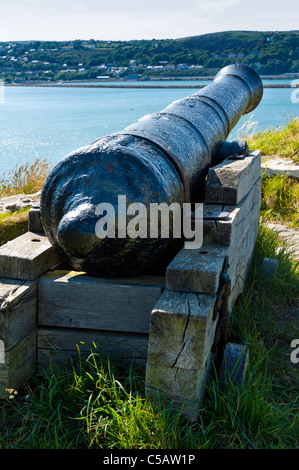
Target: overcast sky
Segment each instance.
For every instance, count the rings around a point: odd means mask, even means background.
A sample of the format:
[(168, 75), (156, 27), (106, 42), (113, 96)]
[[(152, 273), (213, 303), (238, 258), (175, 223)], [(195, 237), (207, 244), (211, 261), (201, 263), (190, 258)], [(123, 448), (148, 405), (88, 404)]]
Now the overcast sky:
[(0, 41), (37, 40), (62, 40), (85, 39), (116, 40), (177, 38), (198, 35), (212, 32), (232, 30), (255, 30), (262, 31), (299, 29), (298, 14), (298, 0), (159, 0), (4, 0), (0, 0)]

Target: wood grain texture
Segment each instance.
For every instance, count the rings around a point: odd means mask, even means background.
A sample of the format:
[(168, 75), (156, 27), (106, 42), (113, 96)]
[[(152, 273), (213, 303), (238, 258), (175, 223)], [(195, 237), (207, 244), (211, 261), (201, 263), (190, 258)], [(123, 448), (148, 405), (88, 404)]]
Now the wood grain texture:
[(185, 416), (190, 421), (197, 421), (199, 412), (203, 402), (205, 394), (205, 388), (207, 373), (206, 369), (193, 370), (187, 369), (177, 369), (160, 366), (151, 366), (147, 365), (146, 369), (145, 386), (145, 392), (148, 399), (154, 402), (160, 401), (162, 399), (173, 408), (177, 409), (181, 415)]
[(103, 279), (89, 276), (84, 273), (69, 271), (62, 271), (43, 276), (38, 280), (38, 294), (39, 298), (38, 315), (38, 322), (40, 326), (50, 326), (89, 329), (149, 333), (150, 315), (153, 307), (164, 289), (164, 278), (146, 277), (141, 276), (135, 279)]
[(37, 326), (37, 285), (36, 281), (22, 281), (2, 278), (0, 281), (0, 337), (4, 342), (6, 351), (10, 349), (24, 338), (28, 336)]
[(213, 294), (217, 291), (219, 284), (219, 277), (223, 267), (224, 259), (228, 251), (227, 247), (212, 245), (203, 245), (201, 248), (196, 250), (183, 248), (176, 256), (168, 266), (166, 272), (166, 286), (167, 290), (182, 292), (188, 292)]
[(204, 294), (184, 293), (175, 292), (165, 290), (152, 311), (148, 355), (146, 369), (145, 388), (147, 396), (154, 401), (160, 396), (166, 397), (166, 401), (170, 401), (177, 407), (182, 410), (183, 414), (193, 421), (197, 419), (199, 408), (203, 402), (207, 374), (211, 369), (213, 361), (211, 349), (214, 339), (217, 321), (213, 321), (213, 309), (216, 297)]
[(18, 369), (14, 370), (10, 370), (8, 376), (3, 377), (0, 373), (0, 399), (8, 397), (11, 393), (11, 389), (16, 390), (24, 386), (25, 383), (33, 376), (37, 369), (36, 352), (35, 352), (24, 361)]
[(256, 182), (260, 176), (261, 170), (261, 151), (253, 151), (247, 156), (240, 160), (226, 159), (216, 166), (209, 169), (206, 186), (205, 195), (205, 199), (206, 203), (220, 203), (232, 205), (238, 204)]
[(61, 259), (59, 255), (50, 243), (45, 235), (27, 232), (26, 233), (7, 243), (0, 248), (0, 276), (2, 277), (23, 280), (31, 280), (35, 279), (42, 274), (59, 263)]
[(151, 322), (149, 340), (148, 361), (148, 365), (163, 366), (178, 369), (192, 369), (194, 370), (203, 368), (209, 355), (214, 338), (216, 325), (217, 321), (213, 321), (213, 309), (216, 296), (189, 294), (191, 293), (180, 293), (165, 290), (153, 310), (151, 317)]
[(17, 370), (20, 370), (23, 364), (30, 358), (31, 358), (34, 354), (36, 358), (37, 344), (36, 331), (34, 331), (27, 336), (17, 344), (7, 351), (5, 351), (5, 362), (0, 364), (0, 379), (2, 382), (6, 379), (15, 374)]
[(148, 335), (136, 334), (125, 334), (114, 332), (90, 330), (78, 330), (55, 328), (40, 328), (38, 332), (38, 366), (47, 369), (51, 363), (62, 364), (66, 364), (71, 357), (76, 362), (80, 356), (85, 358), (93, 351), (95, 354), (116, 356), (120, 360), (129, 362), (133, 359), (140, 361), (145, 365), (147, 356), (148, 344)]

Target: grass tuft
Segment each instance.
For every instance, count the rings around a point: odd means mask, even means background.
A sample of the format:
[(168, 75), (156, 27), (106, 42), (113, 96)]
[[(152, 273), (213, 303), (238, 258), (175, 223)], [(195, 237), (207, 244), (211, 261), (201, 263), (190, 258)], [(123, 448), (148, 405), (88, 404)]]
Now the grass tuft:
[(292, 159), (295, 163), (299, 163), (299, 118), (293, 115), (283, 126), (275, 128), (271, 127), (263, 131), (257, 128), (257, 124), (251, 119), (242, 126), (238, 133), (238, 138), (244, 140), (246, 139), (250, 149), (259, 149), (263, 155), (274, 155), (286, 158)]
[(261, 214), (266, 219), (279, 221), (293, 227), (299, 227), (299, 184), (298, 179), (284, 176), (285, 175), (278, 175), (271, 177), (262, 177), (262, 195)]
[(31, 194), (40, 191), (49, 173), (51, 168), (47, 161), (36, 159), (34, 163), (32, 164), (27, 163), (21, 166), (16, 168), (0, 179), (0, 197), (22, 194)]
[(24, 209), (20, 210), (14, 212), (0, 213), (0, 246), (17, 237), (25, 233), (28, 229), (28, 215), (29, 207)]

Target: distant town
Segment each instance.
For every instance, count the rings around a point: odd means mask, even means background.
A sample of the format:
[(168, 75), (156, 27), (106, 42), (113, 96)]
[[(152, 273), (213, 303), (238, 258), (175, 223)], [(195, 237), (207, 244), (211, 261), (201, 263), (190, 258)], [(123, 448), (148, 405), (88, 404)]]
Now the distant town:
[(0, 79), (6, 83), (20, 83), (94, 80), (104, 81), (110, 79), (137, 80), (147, 80), (153, 78), (198, 78), (215, 75), (219, 69), (233, 62), (248, 64), (261, 75), (286, 76), (297, 76), (299, 72), (299, 31), (283, 32), (249, 32), (235, 31), (218, 33), (179, 39), (122, 41), (78, 40), (61, 42), (45, 42), (41, 41), (0, 43)]

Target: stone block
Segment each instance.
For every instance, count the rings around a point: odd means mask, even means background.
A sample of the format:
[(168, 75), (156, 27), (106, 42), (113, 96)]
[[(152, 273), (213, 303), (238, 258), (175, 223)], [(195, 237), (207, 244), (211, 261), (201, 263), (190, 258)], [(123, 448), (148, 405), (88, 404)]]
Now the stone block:
[(0, 212), (12, 212), (27, 208), (40, 203), (40, 196), (41, 192), (40, 191), (33, 194), (22, 194), (10, 196), (5, 196), (7, 197), (0, 198)]

